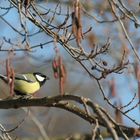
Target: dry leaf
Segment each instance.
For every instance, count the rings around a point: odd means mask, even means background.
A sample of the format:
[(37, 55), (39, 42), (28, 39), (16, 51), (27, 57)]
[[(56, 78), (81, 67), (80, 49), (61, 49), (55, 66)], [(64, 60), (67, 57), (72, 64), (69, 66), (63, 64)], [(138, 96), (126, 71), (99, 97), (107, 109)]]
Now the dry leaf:
[[(10, 95), (13, 96), (14, 94), (14, 81), (15, 75), (14, 68), (10, 66), (10, 62), (9, 57), (6, 61), (6, 70), (8, 81), (8, 83), (10, 87)], [(11, 79), (12, 79), (12, 80), (11, 81)]]
[(11, 77), (10, 73), (10, 69), (11, 71), (10, 66), (9, 58), (7, 59), (6, 60), (6, 74), (8, 79), (8, 83), (10, 83), (10, 75)]
[[(140, 81), (138, 81), (138, 97), (140, 101)], [(140, 105), (139, 106), (140, 108)]]
[(83, 39), (82, 27), (81, 16), (81, 6), (79, 0), (76, 0), (74, 3), (74, 12), (72, 12), (72, 32), (73, 34), (76, 38), (76, 40), (79, 47), (79, 43), (80, 44), (82, 39)]
[(60, 91), (61, 95), (64, 95), (64, 91), (66, 80), (66, 70), (62, 60), (62, 58), (60, 55), (58, 59), (59, 63), (59, 83)]
[(58, 64), (58, 60), (54, 59), (52, 63), (52, 66), (54, 74), (55, 79), (58, 79), (59, 77)]
[(66, 69), (63, 63), (62, 58), (63, 57), (59, 56), (53, 60), (52, 65), (55, 79), (58, 79), (59, 77), (59, 88), (61, 95), (64, 95), (64, 90), (67, 77)]
[(93, 49), (94, 48), (97, 41), (97, 38), (95, 34), (94, 33), (90, 33), (87, 37), (89, 45), (89, 47)]
[(126, 51), (125, 52), (125, 57), (127, 58), (130, 52), (129, 48), (128, 47), (128, 46), (123, 43), (122, 46), (122, 52)]
[(140, 81), (140, 65), (137, 63), (134, 64), (135, 75), (137, 80)]
[(11, 66), (11, 75), (12, 81), (10, 83), (10, 95), (13, 96), (14, 94), (14, 86), (15, 74), (14, 70)]
[(109, 98), (115, 97), (116, 95), (116, 87), (115, 80), (113, 78), (110, 82), (109, 87), (110, 88), (109, 93)]

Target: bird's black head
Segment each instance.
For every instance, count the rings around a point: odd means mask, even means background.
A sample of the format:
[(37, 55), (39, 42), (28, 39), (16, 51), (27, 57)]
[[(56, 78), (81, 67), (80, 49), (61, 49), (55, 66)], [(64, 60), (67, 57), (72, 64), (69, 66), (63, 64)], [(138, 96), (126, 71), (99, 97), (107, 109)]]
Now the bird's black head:
[(50, 80), (48, 79), (50, 78), (45, 75), (41, 73), (37, 72), (33, 73), (37, 81), (39, 82), (40, 86), (41, 86), (47, 81), (45, 80)]

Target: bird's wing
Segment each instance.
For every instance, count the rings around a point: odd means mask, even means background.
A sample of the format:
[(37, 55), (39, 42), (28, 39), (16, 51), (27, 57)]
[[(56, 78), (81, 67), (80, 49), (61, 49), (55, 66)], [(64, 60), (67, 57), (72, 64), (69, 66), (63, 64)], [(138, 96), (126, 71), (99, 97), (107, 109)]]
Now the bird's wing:
[(15, 76), (15, 80), (21, 80), (26, 81), (32, 83), (36, 81), (23, 74), (16, 74)]
[(1, 74), (0, 75), (0, 79), (1, 79), (6, 82), (8, 82), (8, 80), (7, 76), (5, 76)]
[(0, 73), (0, 78), (7, 78), (7, 77), (1, 74)]

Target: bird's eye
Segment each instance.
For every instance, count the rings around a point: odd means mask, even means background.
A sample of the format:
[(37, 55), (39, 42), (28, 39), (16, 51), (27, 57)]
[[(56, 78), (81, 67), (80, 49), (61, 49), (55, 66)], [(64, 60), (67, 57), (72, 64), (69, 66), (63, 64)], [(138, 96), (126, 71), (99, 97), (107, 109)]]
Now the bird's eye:
[(44, 81), (45, 77), (43, 77), (39, 75), (36, 74), (36, 76), (37, 80), (41, 82)]

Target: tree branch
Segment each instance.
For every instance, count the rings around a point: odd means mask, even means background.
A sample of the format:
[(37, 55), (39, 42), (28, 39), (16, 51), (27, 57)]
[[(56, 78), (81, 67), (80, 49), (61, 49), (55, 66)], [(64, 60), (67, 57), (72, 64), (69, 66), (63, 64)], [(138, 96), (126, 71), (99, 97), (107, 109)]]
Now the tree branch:
[[(135, 136), (140, 137), (140, 129), (136, 129), (136, 128), (119, 125), (118, 123), (111, 123), (114, 121), (109, 121), (112, 119), (107, 119), (109, 118), (105, 116), (102, 108), (97, 104), (92, 102), (90, 99), (73, 95), (62, 95), (64, 96), (59, 95), (57, 96), (49, 97), (37, 98), (27, 99), (23, 98), (9, 99), (0, 100), (0, 109), (9, 109), (14, 108), (16, 109), (22, 107), (45, 107), (54, 107), (66, 110), (82, 118), (91, 124), (96, 124), (97, 120), (98, 120), (100, 126), (102, 126), (108, 128), (108, 133), (112, 134), (111, 133), (110, 131), (115, 131), (115, 132), (119, 137), (123, 137), (123, 133), (125, 133), (128, 137), (132, 137)], [(93, 111), (91, 114), (87, 113), (87, 112), (84, 107), (85, 102), (88, 107), (90, 107)], [(84, 105), (81, 108), (80, 104)], [(110, 129), (112, 130), (109, 130)]]

